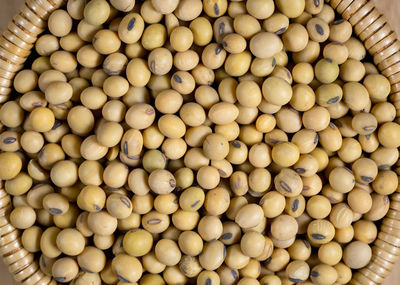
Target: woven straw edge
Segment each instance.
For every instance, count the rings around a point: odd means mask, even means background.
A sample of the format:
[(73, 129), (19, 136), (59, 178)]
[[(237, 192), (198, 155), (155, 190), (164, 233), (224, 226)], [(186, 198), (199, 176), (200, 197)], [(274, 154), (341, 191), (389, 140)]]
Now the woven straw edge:
[[(381, 281), (385, 279), (394, 268), (394, 262), (383, 260), (387, 261), (386, 266), (392, 263), (390, 270), (386, 270), (384, 274), (380, 275), (369, 269), (380, 268), (379, 264), (374, 261), (377, 260), (373, 258), (371, 262), (365, 267), (368, 272), (367, 276), (361, 271), (359, 271), (354, 274), (350, 284), (373, 285), (382, 283), (374, 282), (377, 280)], [(53, 11), (65, 4), (66, 0), (26, 0), (25, 11), (27, 7), (39, 18), (46, 22), (49, 14)], [(1, 243), (3, 234), (2, 231), (8, 233), (15, 230), (8, 220), (8, 215), (11, 208), (11, 199), (8, 199), (7, 205), (2, 205), (0, 212), (0, 218), (4, 216), (7, 220), (7, 224), (0, 226), (0, 251), (4, 251), (8, 244), (3, 246)], [(343, 14), (354, 2), (360, 2), (353, 5), (359, 8), (349, 13), (347, 10), (346, 18), (349, 18), (356, 13), (366, 5), (372, 5), (368, 3), (373, 0), (350, 0), (334, 1), (337, 4), (336, 8), (341, 7)], [(45, 277), (33, 284), (42, 284), (40, 281), (48, 280), (48, 277), (42, 272), (36, 260), (30, 265), (37, 266), (39, 269), (25, 278), (23, 283), (26, 284), (30, 283), (29, 278), (36, 274), (41, 273)], [(25, 42), (15, 34), (16, 40), (14, 44), (29, 51), (32, 47), (32, 45)], [(2, 97), (1, 103), (2, 102), (6, 101), (9, 95), (6, 88), (0, 88), (0, 97)], [(7, 253), (8, 256), (16, 254), (23, 249), (21, 242), (17, 239), (14, 241), (19, 243), (19, 249)], [(394, 53), (392, 52), (389, 53), (379, 62), (374, 63), (378, 67), (379, 63), (384, 62), (386, 58), (388, 58), (395, 53), (400, 52), (400, 49), (396, 49)], [(24, 66), (9, 61), (14, 70), (20, 70)], [(383, 53), (395, 43), (393, 42), (375, 53)], [(36, 12), (37, 9), (47, 10), (47, 14), (38, 15)], [(373, 248), (380, 249), (382, 248), (378, 246), (377, 247), (376, 242), (383, 241), (379, 236), (374, 244)], [(8, 195), (4, 190), (0, 189), (1, 198)], [(52, 278), (47, 284), (57, 284)], [(389, 245), (400, 250), (400, 244), (396, 245)], [(17, 72), (13, 71), (10, 79), (11, 81)], [(340, 4), (344, 2), (349, 5), (343, 8)], [(25, 256), (12, 261), (13, 263), (25, 258)], [(399, 82), (392, 82), (392, 86), (400, 84), (400, 80)], [(31, 23), (31, 24), (35, 26), (35, 30), (40, 30), (40, 28)], [(25, 18), (24, 13), (20, 12), (19, 15)], [(377, 42), (372, 45), (369, 50), (373, 49)], [(389, 222), (390, 218), (386, 217), (383, 219)], [(369, 11), (360, 21), (370, 14)], [(325, 0), (329, 5), (332, 0)], [(398, 61), (390, 65), (392, 66), (400, 62)], [(358, 22), (356, 23), (352, 23), (353, 28)], [(14, 54), (18, 57), (22, 57), (19, 54)], [(394, 89), (392, 94), (396, 93), (396, 89)], [(32, 31), (28, 31), (28, 34), (31, 35)], [(2, 184), (0, 180), (0, 188), (2, 188)], [(396, 211), (400, 213), (398, 210), (392, 209), (392, 211)], [(17, 275), (18, 271), (12, 274)], [(375, 10), (377, 8), (373, 8), (371, 12)], [(21, 46), (21, 44), (26, 44), (26, 46)], [(382, 73), (383, 69), (379, 68), (379, 69)], [(388, 34), (384, 39), (390, 36)], [(26, 59), (28, 56), (22, 56)], [(400, 238), (400, 236), (396, 236), (395, 238)], [(4, 38), (1, 34), (0, 38)], [(20, 272), (24, 271), (24, 267)], [(379, 12), (378, 10), (379, 15), (383, 15)], [(400, 109), (400, 103), (395, 105), (399, 105)], [(396, 257), (399, 259), (400, 255)]]
[[(33, 253), (28, 253), (23, 248), (19, 234), (17, 238), (10, 242), (3, 238), (16, 229), (10, 223), (8, 216), (12, 206), (10, 197), (3, 189), (3, 184), (0, 180), (0, 200), (6, 202), (0, 205), (0, 220), (5, 217), (7, 223), (0, 221), (0, 250), (3, 254), (2, 259), (7, 266), (14, 278), (23, 284), (30, 285), (38, 284), (43, 285), (52, 285), (57, 283), (53, 278), (49, 278), (40, 268), (38, 261), (35, 260), (27, 266), (24, 264), (23, 259), (33, 257)], [(35, 15), (36, 19), (40, 19), (45, 23), (50, 13), (65, 4), (66, 0), (31, 0), (25, 2), (24, 9), (25, 12), (19, 11), (19, 15), (29, 22), (31, 30), (26, 30), (26, 34), (21, 34), (25, 37), (27, 36), (36, 40), (42, 29), (42, 28), (29, 21), (25, 16), (27, 10), (29, 9), (29, 14)], [(21, 37), (8, 30), (13, 34), (13, 40), (7, 39), (1, 34), (0, 38), (12, 43), (14, 48), (13, 51), (0, 46), (0, 50), (5, 50), (9, 53), (14, 54), (16, 59), (23, 59), (23, 63), (28, 57), (33, 45), (24, 41)], [(12, 82), (18, 70), (23, 69), (23, 64), (17, 63), (7, 60), (9, 66), (8, 70), (4, 69), (5, 65), (2, 66), (2, 74), (6, 74)], [(0, 86), (0, 102), (6, 102), (10, 96), (8, 86)], [(8, 248), (12, 243), (16, 249)], [(22, 264), (18, 270), (18, 262)], [(40, 16), (36, 11), (41, 11)], [(22, 55), (16, 51), (22, 51)], [(7, 195), (10, 199), (4, 199)], [(43, 11), (47, 11), (45, 15)]]
[[(382, 284), (384, 279), (390, 275), (390, 273), (394, 268), (396, 262), (388, 261), (383, 258), (387, 262), (385, 265), (387, 270), (382, 270), (377, 273), (373, 271), (377, 268), (381, 268), (381, 265), (377, 261), (377, 259), (373, 258), (370, 262), (365, 268), (369, 270), (359, 271), (353, 275), (353, 278), (350, 284), (364, 284), (362, 285)], [(381, 72), (386, 68), (388, 68), (398, 63), (399, 61), (391, 63), (390, 66), (380, 65), (386, 67), (383, 69), (379, 68), (379, 64), (383, 62), (388, 58), (394, 54), (399, 52), (399, 49), (397, 49), (393, 52), (388, 53), (383, 57), (382, 57), (380, 62), (376, 62), (375, 64)], [(384, 47), (382, 50), (375, 51), (381, 40), (380, 40), (369, 47), (368, 51), (374, 51), (376, 52), (370, 55), (374, 56), (377, 53), (384, 53), (394, 42), (392, 42)], [(355, 14), (372, 0), (365, 1), (361, 0), (352, 0), (349, 6), (356, 2), (365, 3), (360, 5), (358, 9), (351, 14)], [(374, 12), (376, 13), (377, 9), (373, 7), (373, 9), (357, 22), (352, 24), (353, 28), (361, 21), (371, 13)], [(380, 249), (382, 248), (375, 244), (383, 239), (381, 239), (382, 233), (374, 243), (373, 248)], [(391, 245), (395, 248), (400, 248), (400, 243), (395, 245)], [(390, 33), (384, 37), (383, 40), (390, 37)], [(400, 213), (400, 211), (392, 208), (391, 211), (395, 211)], [(400, 83), (400, 82), (393, 82), (393, 86), (396, 84)], [(358, 35), (364, 31), (359, 31), (359, 33), (354, 32)], [(363, 272), (368, 272), (367, 277)], [(385, 217), (384, 220), (390, 219), (391, 218)], [(396, 255), (398, 260), (400, 257), (400, 255)], [(364, 44), (368, 39), (368, 38), (363, 41)], [(400, 238), (400, 236), (397, 236), (393, 238)], [(383, 15), (379, 12), (378, 10), (379, 15)], [(330, 0), (325, 1), (329, 3)], [(395, 90), (391, 93), (394, 94)], [(386, 21), (387, 25), (389, 23)], [(392, 31), (394, 29), (389, 29)], [(360, 277), (361, 274), (363, 278)], [(396, 39), (395, 42), (398, 42)], [(387, 266), (390, 265), (390, 268)], [(376, 18), (379, 19), (380, 17)]]

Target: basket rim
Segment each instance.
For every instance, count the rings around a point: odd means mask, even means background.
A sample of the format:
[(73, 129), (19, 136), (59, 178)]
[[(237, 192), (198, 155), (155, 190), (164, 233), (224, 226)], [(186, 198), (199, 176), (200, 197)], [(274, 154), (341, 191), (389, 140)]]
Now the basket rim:
[[(376, 7), (372, 0), (325, 0), (325, 5), (329, 5), (352, 24), (353, 31), (372, 55), (374, 64), (384, 76), (389, 79), (392, 87), (390, 100), (399, 105), (398, 114), (400, 110), (400, 42), (398, 36), (392, 28), (385, 17)], [(19, 11), (8, 24), (8, 29), (4, 31), (0, 37), (0, 80), (0, 103), (6, 102), (12, 92), (11, 85), (16, 73), (23, 68), (24, 64), (40, 33), (44, 31), (48, 17), (53, 11), (65, 5), (67, 0), (25, 0)], [(385, 230), (379, 229), (378, 236), (372, 247), (373, 256), (369, 264), (361, 270), (355, 271), (350, 284), (367, 284), (372, 285), (381, 284), (394, 268), (394, 263), (400, 259), (400, 207), (396, 207), (400, 202), (400, 193), (396, 192), (389, 196), (392, 206), (382, 221)], [(15, 279), (26, 284), (57, 284), (55, 280), (46, 275), (40, 268), (36, 259), (26, 267), (25, 259), (30, 260), (33, 255), (24, 249), (20, 240), (21, 232), (14, 228), (9, 221), (8, 214), (12, 206), (10, 195), (4, 190), (2, 181), (0, 181), (0, 252), (3, 261), (9, 268)], [(18, 263), (25, 266), (18, 270)], [(8, 242), (13, 237), (13, 241)]]

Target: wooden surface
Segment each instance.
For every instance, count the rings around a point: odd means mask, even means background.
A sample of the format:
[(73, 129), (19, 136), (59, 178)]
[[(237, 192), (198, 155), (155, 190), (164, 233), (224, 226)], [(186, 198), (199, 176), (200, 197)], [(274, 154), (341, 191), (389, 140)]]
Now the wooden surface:
[[(392, 27), (396, 30), (398, 35), (400, 35), (400, 0), (374, 0), (378, 8), (387, 16)], [(24, 0), (0, 0), (0, 30), (4, 30), (6, 27), (8, 22), (14, 14), (18, 11), (19, 7)], [(7, 268), (3, 264), (0, 260), (0, 285), (16, 285), (20, 284), (12, 280), (11, 275), (7, 272)], [(391, 285), (400, 284), (400, 261), (399, 261), (396, 269), (392, 273), (390, 277), (386, 280), (385, 285)]]

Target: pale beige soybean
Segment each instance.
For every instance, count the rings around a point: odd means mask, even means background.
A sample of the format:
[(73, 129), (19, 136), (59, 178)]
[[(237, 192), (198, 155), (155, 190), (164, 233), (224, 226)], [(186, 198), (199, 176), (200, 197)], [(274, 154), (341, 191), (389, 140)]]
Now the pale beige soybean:
[(159, 75), (164, 75), (168, 73), (171, 70), (173, 61), (172, 55), (170, 51), (168, 49), (164, 48), (157, 48), (153, 50), (149, 53), (148, 59), (148, 63), (150, 71), (154, 74)]
[(87, 160), (97, 160), (102, 158), (107, 154), (108, 148), (102, 145), (98, 142), (96, 136), (92, 135), (83, 140), (83, 141), (80, 147), (80, 151), (83, 158)]
[(148, 127), (154, 122), (155, 118), (155, 111), (153, 107), (151, 105), (143, 103), (137, 103), (130, 107), (127, 111), (125, 116), (125, 120), (127, 124), (131, 127), (139, 130), (144, 129)]
[(191, 50), (189, 50), (182, 52), (178, 52), (174, 55), (173, 62), (175, 67), (180, 70), (184, 71), (188, 71), (193, 69), (198, 65), (199, 61), (199, 56), (195, 51)]
[(231, 76), (236, 76), (236, 77), (244, 75), (249, 69), (250, 67), (252, 58), (251, 57), (251, 53), (248, 51), (243, 51), (243, 52), (236, 54), (229, 54), (226, 59), (224, 65), (225, 72)]
[(48, 24), (49, 30), (52, 34), (58, 37), (61, 37), (66, 35), (71, 31), (72, 27), (72, 20), (70, 16), (67, 12), (67, 11), (59, 9), (60, 10), (55, 10), (50, 16), (48, 20)]
[(249, 107), (257, 107), (261, 102), (262, 96), (260, 87), (255, 83), (256, 82), (245, 80), (247, 81), (244, 81), (240, 82), (236, 88), (236, 96), (239, 102), (242, 106)]
[(158, 24), (152, 24), (146, 27), (143, 33), (141, 38), (141, 42), (144, 48), (148, 50), (152, 50), (156, 48), (161, 47), (163, 46), (166, 40), (167, 36), (167, 32), (165, 26), (157, 23)]
[(116, 75), (106, 78), (103, 84), (103, 89), (105, 94), (112, 98), (118, 98), (123, 96), (128, 92), (129, 88), (129, 84), (128, 80), (121, 76)]
[(92, 45), (85, 45), (78, 50), (77, 55), (77, 59), (78, 63), (85, 67), (89, 68), (93, 68), (99, 66), (103, 61), (103, 55), (102, 55), (96, 51)]
[(277, 8), (284, 14), (290, 18), (295, 18), (301, 15), (303, 12), (305, 8), (305, 1), (301, 0), (302, 1), (288, 0), (277, 0), (276, 3)]
[(346, 46), (341, 43), (335, 42), (333, 42), (324, 47), (323, 54), (325, 58), (329, 58), (333, 60), (338, 64), (342, 64), (348, 59), (349, 55), (349, 51)]
[(343, 19), (339, 19), (331, 23), (330, 28), (331, 32), (330, 33), (329, 40), (333, 42), (339, 42), (343, 43), (347, 41), (351, 37), (352, 33), (352, 25), (347, 21)]
[(174, 13), (177, 17), (179, 20), (186, 21), (191, 21), (197, 18), (202, 12), (203, 7), (202, 5), (202, 1), (200, 0), (183, 0), (181, 1), (180, 1), (177, 7), (174, 11)]
[(267, 102), (277, 105), (283, 105), (287, 104), (290, 100), (292, 96), (293, 92), (291, 86), (284, 80), (280, 78), (276, 77), (269, 77), (263, 82), (262, 87), (262, 92), (263, 96)]
[[(261, 32), (252, 37), (250, 41), (250, 50), (254, 56), (258, 57), (259, 58), (269, 58), (273, 56), (280, 51), (283, 47), (283, 46), (282, 42), (278, 36), (272, 33), (266, 32)], [(265, 48), (268, 47), (268, 49)]]
[(84, 17), (87, 22), (92, 25), (100, 25), (106, 22), (110, 14), (110, 7), (107, 1), (101, 0), (92, 0), (85, 6), (84, 11)]
[(282, 36), (283, 45), (288, 51), (295, 52), (299, 52), (303, 50), (307, 46), (309, 38), (307, 31), (307, 30), (304, 26), (300, 24), (294, 23), (295, 24), (290, 24), (288, 28), (284, 33)]

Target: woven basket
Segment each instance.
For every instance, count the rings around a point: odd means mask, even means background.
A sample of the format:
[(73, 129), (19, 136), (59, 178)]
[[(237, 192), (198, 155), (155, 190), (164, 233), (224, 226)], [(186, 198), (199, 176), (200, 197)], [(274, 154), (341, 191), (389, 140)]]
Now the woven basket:
[[(373, 2), (369, 0), (325, 0), (345, 19), (351, 23), (356, 34), (363, 41), (366, 48), (373, 57), (374, 62), (384, 76), (388, 78), (391, 84), (391, 94), (390, 99), (397, 109), (397, 122), (400, 122), (400, 42), (385, 18), (375, 7)], [(8, 25), (8, 29), (0, 37), (0, 103), (7, 101), (12, 91), (12, 82), (16, 72), (22, 69), (38, 36), (46, 27), (46, 21), (51, 12), (65, 4), (66, 0), (26, 0), (19, 12)], [(3, 189), (3, 184), (0, 179), (0, 254), (4, 262), (15, 279), (25, 285), (38, 285), (57, 284), (57, 282), (43, 273), (33, 255), (23, 248), (20, 238), (20, 232), (11, 225), (8, 216), (12, 206), (10, 197)], [(396, 193), (390, 196), (390, 209), (384, 219), (377, 239), (372, 247), (373, 255), (371, 261), (366, 267), (353, 274), (353, 278), (350, 284), (357, 285), (370, 285), (381, 284), (394, 268), (394, 264), (400, 257), (400, 193)]]

